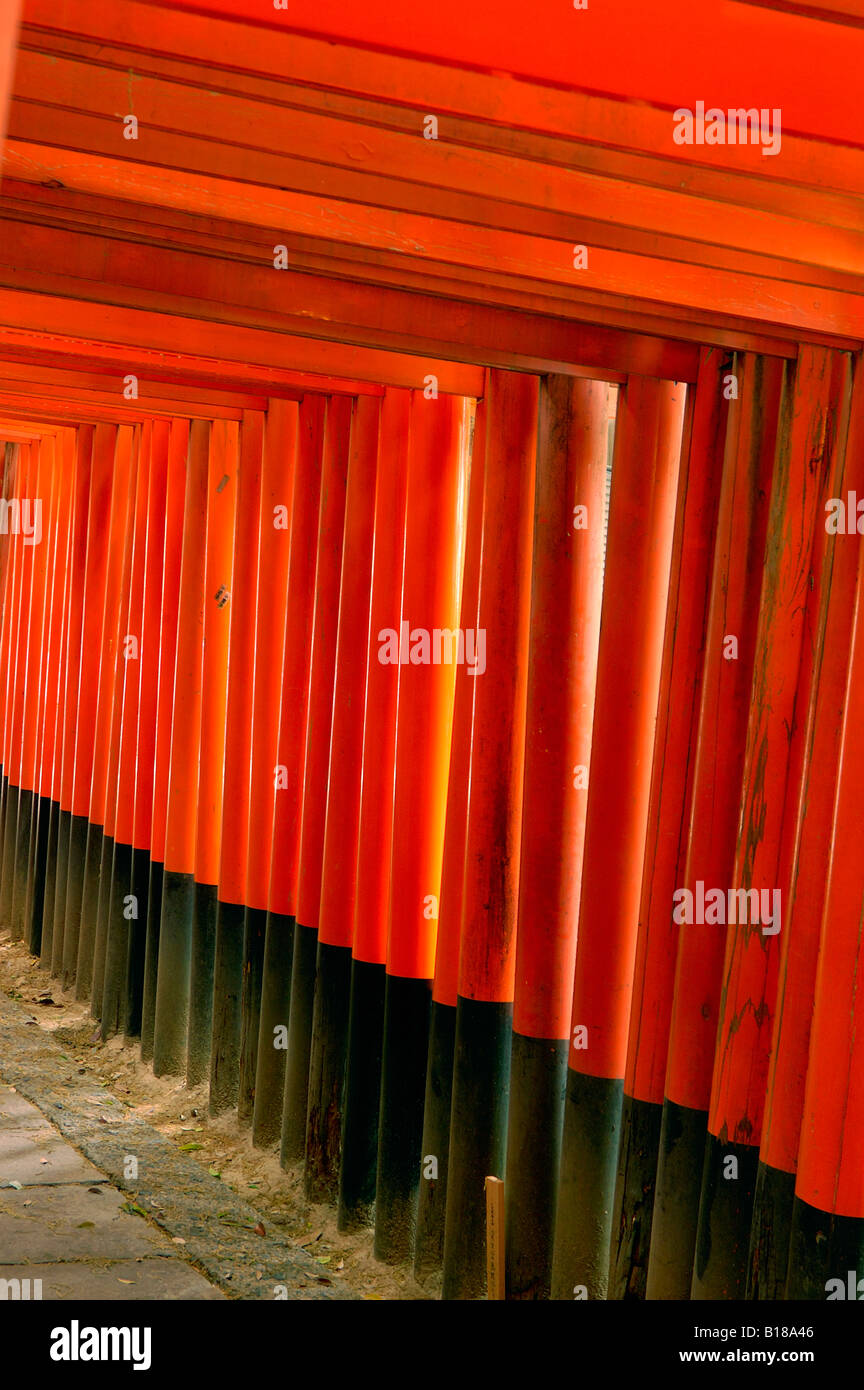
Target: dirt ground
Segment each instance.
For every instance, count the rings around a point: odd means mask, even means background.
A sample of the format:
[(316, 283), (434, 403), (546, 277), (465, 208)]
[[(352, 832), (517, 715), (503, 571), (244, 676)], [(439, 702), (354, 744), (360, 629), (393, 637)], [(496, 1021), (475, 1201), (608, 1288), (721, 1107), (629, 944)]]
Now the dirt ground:
[(43, 969), (22, 943), (11, 941), (8, 931), (0, 931), (0, 990), (32, 1008), (42, 1028), (61, 1044), (67, 1058), (76, 1062), (81, 1073), (96, 1078), (142, 1119), (174, 1142), (256, 1208), (284, 1236), (305, 1249), (321, 1263), (322, 1274), (347, 1283), (357, 1296), (375, 1300), (429, 1299), (431, 1295), (416, 1282), (409, 1266), (388, 1266), (373, 1258), (371, 1230), (346, 1233), (337, 1230), (335, 1209), (311, 1204), (304, 1197), (301, 1169), (282, 1171), (276, 1151), (253, 1149), (249, 1130), (240, 1127), (234, 1114), (209, 1117), (207, 1085), (189, 1089), (180, 1078), (155, 1078), (149, 1064), (141, 1063), (138, 1048), (117, 1037), (103, 1043), (87, 1005), (79, 1002)]

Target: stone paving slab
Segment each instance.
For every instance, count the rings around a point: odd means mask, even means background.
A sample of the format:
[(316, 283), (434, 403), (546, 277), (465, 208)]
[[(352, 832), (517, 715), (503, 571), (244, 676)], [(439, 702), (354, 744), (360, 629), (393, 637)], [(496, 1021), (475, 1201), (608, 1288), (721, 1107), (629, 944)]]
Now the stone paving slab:
[(0, 1133), (13, 1129), (21, 1129), (53, 1136), (57, 1132), (39, 1109), (18, 1093), (0, 1085)]
[(223, 1300), (225, 1295), (210, 1283), (193, 1267), (178, 1258), (152, 1256), (143, 1259), (97, 1262), (92, 1259), (55, 1264), (0, 1265), (0, 1279), (29, 1279), (32, 1299), (33, 1280), (41, 1280), (41, 1301), (165, 1301), (188, 1300), (202, 1301)]
[[(280, 1235), (252, 1206), (91, 1078), (81, 1075), (25, 1007), (0, 992), (0, 1081), (34, 1104), (64, 1138), (131, 1200), (169, 1237), (183, 1244), (168, 1247), (182, 1251), (184, 1269), (191, 1263), (230, 1297), (246, 1299), (351, 1300), (361, 1296), (324, 1275), (319, 1264), (289, 1239)], [(16, 1133), (28, 1139), (26, 1112), (8, 1102), (25, 1124)], [(126, 1178), (129, 1155), (137, 1158), (137, 1178)], [(174, 1297), (161, 1293), (151, 1295), (139, 1291), (135, 1297)], [(27, 1190), (32, 1193), (41, 1189), (38, 1183)], [(0, 1271), (8, 1277), (10, 1266)]]
[(96, 1248), (102, 1258), (113, 1260), (141, 1257), (164, 1251), (165, 1237), (140, 1217), (122, 1209), (127, 1199), (107, 1182), (97, 1188), (79, 1186), (23, 1188), (19, 1191), (9, 1189), (0, 1191), (0, 1276), (6, 1263), (42, 1263), (86, 1257)]
[(104, 1181), (104, 1175), (54, 1131), (34, 1133), (19, 1127), (5, 1131), (0, 1127), (0, 1191), (14, 1181), (26, 1186), (82, 1183), (90, 1185)]

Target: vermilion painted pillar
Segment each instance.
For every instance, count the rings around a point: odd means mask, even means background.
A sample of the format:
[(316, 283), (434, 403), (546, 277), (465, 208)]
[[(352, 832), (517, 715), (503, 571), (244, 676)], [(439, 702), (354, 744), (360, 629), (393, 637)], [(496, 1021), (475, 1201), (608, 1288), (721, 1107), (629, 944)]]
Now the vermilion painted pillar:
[(141, 647), (145, 594), (144, 590), (149, 487), (151, 466), (152, 422), (148, 420), (141, 427), (135, 495), (128, 614), (124, 630), (120, 635), (118, 694), (121, 704), (114, 841), (110, 882), (101, 1014), (102, 1036), (106, 1038), (125, 1028), (128, 1022), (126, 988), (130, 949), (130, 929), (139, 905), (133, 900), (132, 872), (134, 815), (138, 761)]
[(269, 904), (273, 826), (276, 796), (275, 779), (285, 647), (285, 613), (291, 542), (291, 518), (298, 447), (299, 411), (297, 403), (271, 400), (265, 426), (262, 470), (253, 705), (253, 730), (249, 811), (246, 906), (244, 927), (238, 1116), (241, 1123), (251, 1124), (254, 1110), (267, 914)]
[[(123, 596), (124, 569), (128, 562), (127, 553), (132, 533), (131, 517), (134, 500), (134, 473), (132, 469), (131, 428), (121, 427), (116, 432), (112, 461), (111, 515), (107, 536), (108, 556), (101, 627), (99, 633), (99, 666), (92, 743), (92, 760), (87, 808), (88, 826), (84, 860), (76, 974), (76, 998), (87, 999), (94, 987), (94, 962), (104, 839), (107, 787), (122, 609), (126, 606)], [(103, 972), (100, 968), (98, 980), (98, 993), (101, 1000)], [(104, 948), (99, 954), (104, 964)], [(110, 872), (110, 855), (106, 865)]]
[(164, 556), (161, 603), (158, 685), (154, 750), (154, 773), (149, 881), (148, 888), (141, 1030), (141, 1056), (144, 1061), (152, 1059), (156, 1008), (167, 814), (173, 716), (173, 707), (185, 507), (186, 473), (190, 426), (187, 420), (172, 420), (169, 434)]
[[(62, 765), (57, 837), (57, 856), (51, 974), (61, 975), (63, 968), (70, 837), (72, 832), (72, 806), (78, 714), (79, 687), (82, 661), (82, 644), (89, 507), (94, 435), (94, 427), (81, 425), (78, 429), (75, 462), (75, 495), (70, 544), (64, 711), (61, 738)], [(92, 730), (86, 730), (86, 737), (92, 738)]]
[(190, 1003), (187, 1061), (187, 1085), (196, 1086), (209, 1075), (211, 1044), (218, 885), (223, 813), (223, 774), (225, 747), (234, 538), (236, 520), (239, 429), (236, 422), (216, 420), (211, 426), (207, 491), (207, 542), (205, 586), (201, 721), (190, 980)]
[(644, 1298), (645, 1294), (679, 927), (673, 921), (671, 906), (685, 874), (694, 766), (712, 572), (728, 412), (723, 390), (729, 378), (717, 351), (702, 350), (695, 396), (689, 400), (682, 453), (654, 751), (624, 1087), (621, 1136), (614, 1206), (608, 1297), (619, 1299)]
[(290, 510), (291, 530), (280, 720), (274, 779), (275, 792), (269, 894), (262, 982), (260, 1024), (252, 1131), (254, 1144), (265, 1147), (280, 1139), (297, 899), (304, 764), (307, 731), (316, 550), (321, 493), (322, 451), (326, 402), (324, 397), (309, 395), (301, 402), (293, 496)]
[[(74, 462), (74, 430), (64, 430), (58, 436), (55, 458), (61, 481), (57, 559), (53, 599), (55, 618), (52, 628), (52, 649), (48, 672), (49, 685), (45, 696), (50, 705), (46, 710), (47, 721), (42, 763), (42, 795), (48, 801), (42, 920), (39, 936), (41, 963), (50, 968), (52, 951), (57, 861), (57, 838), (62, 757), (62, 726), (70, 545), (75, 477)], [(7, 822), (11, 806), (7, 811)]]
[(153, 816), (156, 729), (160, 650), (160, 625), (166, 526), (166, 497), (171, 426), (168, 420), (154, 419), (150, 449), (139, 669), (137, 756), (132, 837), (131, 898), (128, 928), (129, 935), (123, 1016), (125, 1037), (132, 1039), (141, 1036), (144, 985)]
[(84, 585), (85, 599), (83, 617), (75, 755), (73, 778), (63, 952), (63, 981), (67, 989), (73, 985), (77, 972), (90, 805), (90, 797), (99, 682), (99, 658), (105, 606), (109, 551), (113, 472), (117, 438), (117, 426), (97, 425), (94, 430), (88, 524), (86, 568), (77, 581)]
[[(455, 1047), (459, 961), (465, 874), (465, 847), (476, 678), (463, 662), (456, 674), (434, 980), (431, 1007), (414, 1258), (415, 1275), (422, 1283), (437, 1281), (443, 1261), (454, 1052)], [(461, 631), (477, 630), (483, 539), (483, 504), (485, 465), (486, 400), (477, 402), (472, 442), (460, 613)]]
[(117, 809), (118, 777), (122, 739), (123, 694), (125, 675), (124, 639), (128, 631), (132, 590), (133, 558), (138, 471), (141, 465), (140, 450), (140, 426), (135, 425), (128, 432), (128, 446), (130, 457), (128, 480), (128, 505), (119, 596), (111, 657), (113, 672), (110, 690), (110, 704), (107, 709), (108, 738), (104, 766), (104, 815), (99, 874), (98, 898), (93, 953), (93, 977), (91, 997), (91, 1014), (101, 1020), (106, 961), (109, 935)]
[[(697, 881), (710, 887), (728, 885), (733, 865), (768, 510), (783, 369), (780, 362), (748, 355), (732, 362), (738, 395), (729, 401), (724, 463), (715, 544), (692, 793), (686, 863), (682, 886), (695, 894)], [(676, 966), (646, 1292), (648, 1300), (689, 1298), (713, 1061), (725, 935), (718, 926), (693, 924), (678, 927)]]
[(297, 903), (286, 1058), (280, 1157), (283, 1166), (298, 1162), (305, 1154), (309, 1067), (316, 972), (321, 881), (333, 696), (352, 405), (349, 398), (332, 398), (328, 401), (325, 427), (315, 579), (315, 596), (309, 693), (309, 711), (304, 768), (303, 805)]
[(374, 549), (366, 679), (364, 743), (345, 1087), (344, 1091), (338, 1217), (341, 1230), (362, 1225), (374, 1217), (390, 885), (399, 665), (379, 661), (379, 632), (398, 631), (402, 613), (402, 584), (405, 555), (405, 506), (412, 395), (408, 391), (387, 390), (382, 405), (375, 504)]
[(48, 543), (45, 528), (50, 509), (49, 455), (41, 439), (33, 452), (29, 526), (34, 528), (31, 538), (25, 538), (25, 547), (29, 552), (29, 613), (26, 632), (27, 664), (26, 687), (21, 732), (21, 768), (19, 780), (19, 805), (10, 927), (12, 939), (24, 939), (30, 934), (31, 903), (34, 885), (31, 871), (35, 852), (35, 835), (38, 795), (36, 783), (36, 758), (43, 654), (41, 645)]
[(195, 420), (190, 427), (186, 483), (170, 751), (153, 1048), (153, 1068), (156, 1075), (184, 1073), (187, 1056), (196, 834), (204, 623), (209, 423)]
[[(14, 604), (17, 551), (8, 534), (0, 540), (0, 563), (2, 575), (3, 608), (0, 618), (0, 697), (2, 704), (0, 711), (0, 734), (2, 738), (0, 756), (3, 773), (0, 785), (0, 900), (4, 897), (5, 881), (2, 877), (3, 848), (5, 841), (5, 819), (8, 785), (8, 767), (9, 749), (7, 739), (7, 722), (10, 706), (12, 638), (10, 633)], [(2, 478), (0, 482), (0, 494), (5, 502), (10, 502), (13, 497), (20, 456), (20, 444), (10, 442), (4, 445)]]
[(341, 1144), (342, 1092), (346, 1060), (353, 932), (356, 898), (367, 657), (368, 653), (376, 479), (381, 402), (378, 397), (359, 397), (354, 405), (349, 456), (329, 765), (327, 777), (327, 803), (322, 860), (317, 963), (308, 1084), (305, 1177), (307, 1196), (314, 1201), (337, 1197)]
[(38, 733), (34, 773), (35, 800), (33, 822), (33, 835), (29, 873), (32, 890), (28, 900), (25, 931), (28, 948), (35, 956), (40, 953), (51, 804), (46, 785), (46, 747), (49, 729), (53, 732), (53, 717), (56, 706), (58, 655), (51, 633), (56, 633), (58, 605), (55, 588), (61, 529), (59, 512), (64, 492), (57, 461), (56, 438), (47, 435), (42, 441), (43, 458), (51, 481), (47, 520), (42, 543), (45, 547), (46, 572), (41, 637), (42, 648), (38, 706)]
[(836, 446), (835, 416), (848, 359), (827, 350), (801, 346), (790, 396), (788, 425), (780, 433), (772, 490), (744, 769), (742, 803), (734, 868), (729, 888), (760, 892), (760, 923), (753, 924), (751, 903), (747, 921), (728, 926), (692, 1290), (693, 1298), (740, 1298), (745, 1291), (750, 1228), (779, 960), (779, 931), (783, 931), (780, 861), (784, 838), (795, 824), (793, 810), (798, 790), (791, 773), (790, 736), (794, 723), (804, 628), (813, 621), (814, 534), (818, 525), (822, 539), (832, 451)]
[[(477, 680), (484, 679), (485, 649), (475, 650), (473, 639), (458, 630), (468, 484), (468, 452), (472, 405), (460, 396), (428, 399), (414, 392), (408, 467), (402, 620), (397, 650), (399, 680), (390, 898), (375, 1223), (375, 1254), (392, 1262), (410, 1258), (413, 1249), (420, 1171), (432, 980), (434, 972), (456, 675), (459, 665), (473, 665)], [(377, 634), (379, 659), (384, 645)]]
[(473, 738), (466, 837), (466, 863), (460, 952), (443, 1277), (444, 1298), (471, 1298), (482, 1294), (485, 1283), (483, 1183), (486, 1175), (504, 1177), (521, 821), (538, 393), (538, 378), (495, 371), (489, 372), (486, 405), (484, 500), (484, 546), (477, 623), (472, 637), (476, 647)]
[(617, 412), (592, 745), (561, 1166), (551, 1290), (554, 1298), (606, 1297), (610, 1231), (648, 807), (684, 404), (684, 388), (675, 384), (631, 377), (620, 393)]
[(604, 508), (610, 411), (616, 395), (605, 383), (553, 376), (543, 379), (540, 394), (526, 721), (526, 739), (507, 1164), (506, 1211), (507, 1292), (511, 1298), (548, 1298), (549, 1292), (577, 928), (603, 580)]
[(210, 1076), (210, 1112), (214, 1115), (235, 1106), (238, 1098), (244, 915), (247, 892), (247, 872), (258, 559), (264, 414), (246, 411), (241, 426), (237, 510), (235, 530), (224, 770), (223, 806), (214, 967), (213, 1023)]
[[(862, 1019), (862, 950), (861, 923), (864, 916), (864, 861), (861, 854), (861, 769), (864, 764), (864, 570), (859, 561), (856, 604), (840, 750), (840, 762), (833, 813), (833, 839), (824, 905), (809, 1045), (786, 1289), (786, 1299), (861, 1299), (864, 1288), (864, 1047)], [(861, 551), (858, 534), (838, 534), (831, 542), (836, 552), (841, 545)]]
[[(0, 869), (0, 920), (8, 923), (10, 919), (14, 884), (14, 866), (19, 796), (17, 763), (15, 731), (17, 682), (23, 678), (24, 661), (21, 649), (24, 558), (23, 535), (13, 533), (7, 538), (6, 547), (9, 558), (9, 594), (8, 641), (6, 651), (6, 696), (4, 714), (4, 774), (6, 785), (3, 828), (2, 865)], [(18, 445), (15, 451), (14, 473), (4, 483), (7, 498), (20, 507), (22, 495), (26, 495), (30, 463), (30, 445)]]
[[(4, 876), (7, 880), (8, 908), (4, 920), (10, 924), (14, 938), (19, 939), (23, 934), (24, 904), (26, 889), (21, 877), (21, 855), (29, 839), (32, 810), (32, 792), (23, 787), (23, 742), (27, 703), (31, 632), (32, 582), (34, 563), (34, 546), (26, 545), (22, 529), (16, 539), (19, 550), (17, 637), (15, 659), (15, 675), (10, 730), (9, 770), (13, 804), (13, 816), (6, 822), (9, 833), (4, 849)], [(21, 508), (32, 499), (38, 487), (39, 444), (27, 445), (23, 454), (20, 475), (21, 488), (17, 499)]]
[[(798, 788), (793, 832), (784, 836), (780, 872), (785, 930), (781, 932), (777, 995), (751, 1231), (747, 1297), (771, 1300), (784, 1298), (814, 996), (821, 922), (830, 865), (833, 816), (848, 679), (860, 554), (858, 534), (821, 537), (817, 520), (814, 555), (824, 547), (821, 564), (812, 576), (819, 604), (813, 626), (805, 629), (798, 697), (802, 702), (801, 716), (796, 715), (793, 764)], [(850, 398), (845, 394), (838, 413), (838, 446), (833, 452), (829, 493), (848, 502), (848, 492), (864, 493), (864, 382), (859, 372), (851, 412), (852, 428), (845, 451), (841, 446)]]
[(264, 416), (259, 412), (244, 412), (240, 438), (239, 477), (234, 541), (223, 798), (214, 964), (214, 984), (210, 1076), (210, 1110), (213, 1115), (237, 1104), (239, 1081), (244, 922), (247, 897), (247, 871), (255, 657), (256, 614)]

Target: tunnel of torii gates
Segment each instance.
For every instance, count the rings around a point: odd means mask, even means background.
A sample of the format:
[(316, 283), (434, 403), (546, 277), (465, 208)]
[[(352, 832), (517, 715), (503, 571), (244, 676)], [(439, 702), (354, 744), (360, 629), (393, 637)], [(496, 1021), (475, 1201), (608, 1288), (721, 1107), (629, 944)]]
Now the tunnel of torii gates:
[(587, 6), (319, 0), (304, 12), (266, 0), (4, 0), (0, 9), (0, 306), (2, 925), (162, 1075), (208, 1083), (212, 1113), (236, 1111), (252, 1142), (303, 1168), (309, 1198), (334, 1204), (342, 1229), (374, 1225), (374, 1252), (452, 1300), (485, 1296), (486, 1177), (504, 1182), (509, 1298), (816, 1299), (864, 1263), (864, 991), (857, 987), (864, 892), (864, 587), (859, 530), (864, 529), (863, 0), (693, 5), (612, 0)]

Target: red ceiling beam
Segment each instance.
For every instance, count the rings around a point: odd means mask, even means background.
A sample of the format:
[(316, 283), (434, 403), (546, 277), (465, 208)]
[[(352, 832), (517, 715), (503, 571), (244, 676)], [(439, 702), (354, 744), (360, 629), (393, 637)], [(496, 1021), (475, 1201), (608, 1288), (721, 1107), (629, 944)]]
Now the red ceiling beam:
[[(138, 66), (146, 71), (149, 57), (178, 57), (197, 69), (184, 80), (218, 89), (222, 81), (242, 88), (247, 75), (278, 77), (268, 90), (248, 88), (263, 100), (304, 102), (285, 83), (307, 84), (306, 104), (325, 105), (331, 93), (367, 98), (420, 113), (434, 113), (443, 119), (442, 139), (452, 138), (447, 119), (465, 117), (484, 123), (485, 135), (466, 137), (468, 143), (500, 142), (498, 147), (515, 154), (522, 146), (526, 132), (543, 132), (566, 141), (569, 148), (557, 157), (536, 152), (535, 157), (573, 167), (611, 166), (614, 177), (623, 175), (615, 160), (627, 159), (637, 179), (640, 160), (615, 154), (613, 147), (659, 158), (668, 172), (662, 175), (657, 158), (641, 174), (641, 182), (668, 180), (667, 186), (722, 197), (728, 181), (722, 171), (737, 170), (747, 176), (731, 180), (738, 188), (732, 200), (758, 206), (764, 201), (793, 215), (800, 210), (800, 194), (789, 188), (775, 205), (774, 184), (779, 180), (852, 191), (864, 189), (864, 161), (861, 150), (799, 138), (784, 125), (782, 157), (772, 161), (753, 147), (734, 145), (689, 147), (672, 144), (670, 110), (598, 95), (595, 83), (587, 93), (512, 81), (506, 74), (485, 74), (373, 51), (363, 53), (325, 41), (174, 11), (156, 26), (150, 5), (136, 0), (110, 6), (93, 6), (90, 0), (25, 0), (26, 41), (51, 47), (51, 35), (81, 36), (95, 46), (89, 56), (99, 59), (105, 43), (139, 54)], [(378, 111), (369, 115), (373, 123), (388, 124)], [(134, 57), (119, 66), (137, 71)], [(229, 54), (231, 73), (224, 72)], [(591, 144), (574, 146), (574, 139)]]
[(465, 228), (462, 224), (275, 190), (268, 192), (266, 209), (254, 187), (240, 182), (133, 164), (129, 161), (22, 145), (10, 140), (5, 166), (19, 176), (52, 178), (91, 193), (124, 194), (190, 211), (246, 219), (257, 225), (266, 214), (279, 242), (279, 230), (315, 236), (369, 247), (423, 254), (433, 265), (462, 266), (491, 271), (501, 269), (527, 279), (594, 290), (648, 304), (669, 303), (684, 312), (713, 304), (752, 323), (774, 323), (792, 331), (830, 333), (857, 339), (864, 336), (864, 298), (852, 293), (673, 262), (590, 246), (587, 267), (573, 268), (573, 243), (483, 228)]
[[(35, 387), (43, 394), (47, 392), (74, 399), (78, 391), (99, 392), (115, 400), (124, 390), (123, 376), (116, 372), (112, 374), (60, 369), (51, 365), (4, 361), (0, 356), (0, 382), (5, 391), (30, 391)], [(169, 385), (144, 379), (136, 375), (138, 396), (141, 405), (162, 410), (177, 407), (176, 414), (195, 415), (211, 418), (208, 413), (210, 407), (227, 408), (234, 412), (251, 409), (267, 410), (268, 394), (241, 393), (210, 387), (204, 388), (186, 384)], [(302, 400), (302, 391), (293, 391), (288, 398)]]
[(20, 11), (20, 0), (3, 0), (0, 10), (0, 153), (2, 149), (6, 123), (8, 104), (12, 89)]
[[(20, 97), (9, 130), (17, 139), (126, 159), (134, 152), (138, 162), (192, 168), (220, 176), (231, 175), (269, 185), (261, 200), (261, 226), (273, 218), (272, 188), (318, 195), (461, 220), (626, 249), (638, 249), (631, 227), (643, 232), (643, 249), (678, 259), (729, 264), (736, 249), (767, 258), (749, 267), (771, 275), (776, 256), (857, 275), (864, 251), (864, 233), (819, 224), (808, 204), (792, 217), (726, 205), (720, 201), (522, 159), (514, 164), (513, 154), (459, 147), (448, 138), (422, 141), (422, 122), (415, 112), (412, 131), (395, 131), (315, 112), (270, 103), (263, 121), (261, 101), (150, 77), (92, 63), (23, 50), (19, 58), (15, 89)], [(126, 104), (139, 120), (139, 140), (133, 145), (125, 140), (119, 115)], [(670, 238), (666, 252), (656, 236)], [(68, 108), (58, 122), (56, 106)]]
[(257, 0), (145, 0), (161, 14), (153, 26), (152, 46), (169, 45), (177, 8), (289, 31), (486, 72), (503, 72), (545, 84), (604, 92), (666, 107), (693, 106), (700, 99), (723, 108), (755, 105), (783, 108), (785, 127), (834, 140), (861, 143), (857, 79), (864, 68), (864, 35), (851, 28), (815, 23), (806, 17), (716, 0), (711, 6), (680, 7), (676, 0), (612, 0), (577, 11), (572, 5), (535, 5), (528, 24), (522, 0), (501, 0), (493, 7), (464, 5), (464, 0), (438, 0), (435, 5), (419, 8), (410, 0), (368, 0), (360, 7), (346, 6), (343, 0), (318, 0), (305, 25), (297, 23), (296, 6), (284, 12)]
[[(427, 338), (439, 322), (449, 343), (456, 327), (458, 342), (502, 345), (516, 336), (518, 342), (544, 343), (550, 316), (654, 337), (678, 339), (795, 358), (797, 343), (775, 327), (763, 325), (756, 332), (752, 325), (730, 315), (718, 315), (709, 308), (688, 312), (685, 318), (668, 305), (657, 303), (641, 310), (619, 297), (613, 301), (598, 291), (545, 284), (538, 291), (514, 277), (459, 266), (433, 275), (419, 257), (376, 252), (283, 233), (292, 270), (279, 273), (290, 281), (295, 267), (290, 304), (305, 320), (324, 317), (324, 334), (333, 335), (339, 322), (367, 323), (370, 306), (375, 325), (383, 327), (382, 313), (389, 302), (393, 306), (395, 332), (414, 322), (423, 325)], [(1, 185), (5, 215), (11, 220), (41, 223), (171, 250), (223, 256), (235, 265), (240, 262), (270, 263), (273, 233), (226, 221), (61, 189), (47, 189), (17, 180), (4, 180)], [(485, 335), (469, 335), (475, 312), (467, 302), (495, 308), (479, 310)], [(828, 346), (851, 346), (834, 335), (808, 334), (808, 340)], [(607, 377), (607, 358), (596, 371), (581, 363), (577, 374)], [(440, 301), (443, 297), (459, 301), (458, 318)], [(505, 356), (490, 357), (489, 365), (508, 365)], [(504, 305), (517, 312), (517, 320), (502, 311)], [(418, 291), (407, 296), (392, 293), (393, 289)], [(384, 287), (391, 292), (382, 298), (378, 291)], [(619, 351), (626, 356), (628, 348), (623, 341)]]
[(375, 383), (281, 369), (260, 363), (227, 362), (218, 358), (143, 348), (139, 345), (119, 345), (75, 337), (0, 326), (0, 362), (7, 364), (32, 364), (36, 370), (60, 366), (71, 373), (79, 371), (96, 373), (111, 368), (116, 379), (119, 366), (138, 375), (140, 383), (146, 378), (155, 383), (197, 386), (205, 392), (215, 387), (241, 391), (253, 387), (266, 391), (268, 396), (292, 399), (300, 392), (352, 395), (361, 394), (384, 395), (384, 387)]
[(178, 352), (233, 361), (334, 372), (339, 375), (363, 375), (378, 383), (423, 389), (426, 376), (435, 375), (441, 393), (482, 396), (484, 373), (480, 367), (362, 347), (338, 341), (331, 342), (260, 329), (94, 302), (90, 300), (4, 289), (0, 291), (0, 326), (16, 331), (32, 332), (109, 343), (114, 347), (114, 360), (125, 365), (127, 348), (143, 347), (169, 353)]

